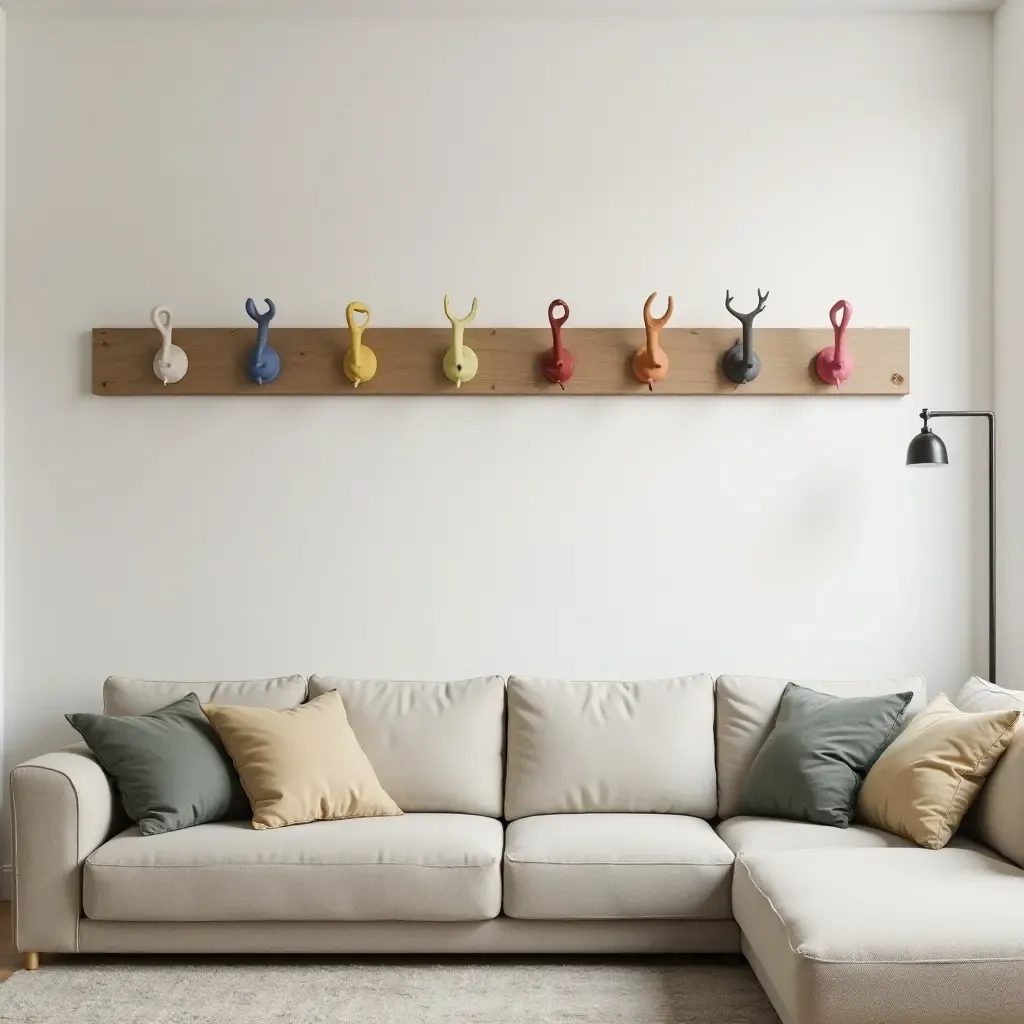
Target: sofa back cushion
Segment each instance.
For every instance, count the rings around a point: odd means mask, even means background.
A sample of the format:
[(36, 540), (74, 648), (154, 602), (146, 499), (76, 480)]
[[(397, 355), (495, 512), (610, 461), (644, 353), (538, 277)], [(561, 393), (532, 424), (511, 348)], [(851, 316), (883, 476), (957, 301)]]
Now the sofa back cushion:
[(103, 689), (103, 710), (106, 715), (126, 716), (149, 714), (183, 698), (190, 693), (195, 693), (203, 704), (209, 703), (272, 708), (290, 708), (303, 703), (306, 697), (306, 679), (300, 675), (238, 681), (183, 682), (154, 681), (112, 676), (105, 681)]
[(403, 810), (411, 812), (441, 812), (475, 814), (499, 818), (502, 814), (505, 685), (502, 677), (495, 676), (450, 682), (359, 680), (313, 675), (308, 683), (310, 700), (333, 689), (339, 692), (352, 728), (384, 788)]
[[(724, 819), (740, 814), (741, 793), (752, 765), (774, 724), (783, 693), (791, 680), (759, 677), (721, 676), (715, 684), (715, 723), (719, 817)], [(903, 718), (907, 723), (925, 704), (925, 683), (923, 677), (870, 681), (798, 681), (801, 686), (838, 697), (868, 697), (910, 691), (914, 694)]]
[(579, 682), (510, 678), (508, 688), (508, 757), (504, 816), (510, 820), (533, 815), (572, 812), (610, 812), (675, 813), (712, 819), (716, 811), (713, 680), (707, 674), (648, 682)]
[[(1018, 725), (1016, 733), (985, 783), (961, 826), (963, 832), (989, 846), (1019, 866), (1024, 867), (1024, 743), (1024, 727)], [(959, 710), (974, 713), (1008, 710), (1024, 710), (1024, 691), (1008, 690), (974, 676), (961, 690), (954, 703)]]

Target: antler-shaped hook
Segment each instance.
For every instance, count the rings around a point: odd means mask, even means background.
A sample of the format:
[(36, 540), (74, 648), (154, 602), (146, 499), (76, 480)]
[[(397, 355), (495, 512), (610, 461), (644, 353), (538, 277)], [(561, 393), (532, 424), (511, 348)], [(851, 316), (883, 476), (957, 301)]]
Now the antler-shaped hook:
[(276, 314), (276, 307), (273, 301), (267, 297), (265, 300), (269, 308), (263, 313), (259, 313), (253, 298), (248, 298), (245, 307), (248, 315), (261, 326), (273, 319)]
[(742, 342), (738, 342), (726, 353), (722, 363), (725, 376), (735, 384), (745, 383), (755, 379), (760, 369), (760, 361), (753, 347), (753, 320), (764, 309), (770, 293), (761, 291), (758, 287), (758, 304), (756, 308), (746, 313), (738, 311), (732, 306), (732, 294), (727, 288), (725, 302), (726, 310), (741, 322), (742, 328)]
[(645, 383), (653, 393), (653, 383), (663, 381), (668, 373), (668, 357), (660, 345), (660, 331), (671, 317), (674, 310), (673, 296), (669, 296), (665, 313), (662, 317), (656, 318), (651, 315), (651, 306), (658, 293), (650, 293), (644, 305), (643, 311), (646, 339), (646, 344), (635, 352), (632, 361), (633, 373), (641, 383)]
[(656, 328), (659, 330), (667, 323), (673, 314), (674, 308), (674, 301), (672, 295), (668, 296), (666, 311), (661, 318), (654, 318), (651, 314), (651, 307), (657, 294), (655, 291), (648, 298), (645, 303), (643, 313), (645, 325), (649, 333), (651, 328)]
[(442, 366), (447, 377), (461, 389), (461, 383), (471, 381), (476, 374), (478, 366), (477, 354), (468, 346), (464, 345), (464, 330), (476, 317), (478, 305), (477, 297), (473, 298), (471, 310), (465, 317), (459, 318), (452, 314), (447, 293), (444, 297), (444, 311), (452, 326), (452, 344), (445, 354)]
[(478, 304), (478, 297), (473, 298), (470, 312), (464, 318), (459, 318), (453, 315), (450, 309), (449, 301), (449, 297), (446, 292), (444, 299), (444, 311), (446, 315), (453, 327), (464, 327), (469, 325), (475, 318), (477, 314)]
[(249, 356), (249, 373), (252, 380), (260, 385), (274, 381), (281, 370), (280, 357), (274, 348), (268, 345), (269, 324), (276, 314), (276, 306), (270, 298), (265, 299), (268, 308), (264, 313), (259, 313), (253, 298), (248, 298), (245, 305), (246, 312), (257, 324), (257, 341)]

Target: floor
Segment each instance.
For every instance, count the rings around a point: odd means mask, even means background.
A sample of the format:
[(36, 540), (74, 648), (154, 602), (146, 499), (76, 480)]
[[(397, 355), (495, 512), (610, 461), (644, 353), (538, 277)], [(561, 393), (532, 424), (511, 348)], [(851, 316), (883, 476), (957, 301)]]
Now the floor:
[(15, 949), (12, 932), (11, 907), (10, 902), (2, 902), (0, 906), (0, 981), (4, 981), (17, 970), (23, 969), (22, 956)]

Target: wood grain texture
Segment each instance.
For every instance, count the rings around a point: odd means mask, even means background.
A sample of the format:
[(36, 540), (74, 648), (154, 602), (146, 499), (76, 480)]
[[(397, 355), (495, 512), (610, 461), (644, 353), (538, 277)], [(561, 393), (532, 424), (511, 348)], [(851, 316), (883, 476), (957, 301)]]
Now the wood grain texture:
[[(283, 359), (280, 377), (270, 385), (254, 385), (246, 374), (243, 360), (256, 339), (254, 328), (178, 328), (172, 339), (188, 353), (189, 371), (182, 381), (165, 387), (153, 374), (152, 363), (161, 339), (155, 329), (96, 328), (93, 332), (93, 393), (100, 395), (332, 395), (356, 397), (379, 395), (618, 395), (648, 393), (631, 370), (631, 357), (645, 342), (644, 329), (640, 328), (564, 328), (563, 341), (576, 358), (576, 370), (564, 393), (540, 375), (540, 356), (552, 345), (549, 328), (467, 329), (465, 342), (477, 352), (480, 362), (478, 376), (457, 390), (442, 372), (442, 356), (452, 341), (450, 328), (370, 328), (362, 339), (377, 355), (378, 371), (372, 380), (355, 389), (343, 374), (343, 361), (350, 337), (344, 328), (278, 328), (270, 330), (270, 342)], [(909, 393), (909, 330), (900, 329), (851, 328), (846, 338), (857, 368), (854, 376), (839, 389), (821, 383), (814, 371), (816, 353), (834, 340), (829, 327), (818, 329), (756, 329), (755, 346), (763, 365), (757, 380), (737, 388), (720, 373), (721, 356), (739, 339), (736, 328), (665, 328), (660, 341), (670, 359), (670, 375), (655, 387), (652, 395), (904, 395)]]

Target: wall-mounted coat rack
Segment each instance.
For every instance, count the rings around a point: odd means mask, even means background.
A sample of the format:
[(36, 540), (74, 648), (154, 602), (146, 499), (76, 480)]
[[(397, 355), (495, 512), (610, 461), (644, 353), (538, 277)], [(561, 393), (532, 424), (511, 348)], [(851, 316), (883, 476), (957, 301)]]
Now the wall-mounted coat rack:
[(822, 380), (815, 367), (819, 351), (835, 343), (831, 328), (756, 328), (756, 347), (761, 369), (754, 379), (737, 386), (722, 373), (723, 359), (741, 337), (737, 328), (662, 328), (659, 340), (672, 371), (651, 390), (634, 372), (633, 358), (646, 342), (645, 328), (561, 328), (560, 342), (575, 357), (571, 386), (561, 390), (544, 377), (544, 356), (552, 350), (552, 328), (465, 328), (463, 345), (477, 356), (478, 372), (456, 389), (445, 371), (445, 356), (453, 346), (451, 328), (367, 328), (363, 341), (376, 354), (376, 373), (355, 387), (342, 369), (352, 340), (348, 328), (269, 328), (269, 343), (280, 357), (281, 369), (276, 379), (256, 387), (246, 368), (253, 352), (253, 329), (247, 328), (175, 328), (174, 339), (188, 354), (188, 374), (168, 387), (154, 374), (153, 360), (162, 338), (154, 328), (98, 328), (93, 331), (93, 393), (100, 395), (331, 395), (357, 397), (377, 395), (448, 395), (454, 400), (469, 395), (644, 395), (648, 397), (675, 395), (904, 395), (909, 393), (909, 330), (901, 328), (849, 328), (844, 342), (856, 359), (856, 372), (838, 388)]

